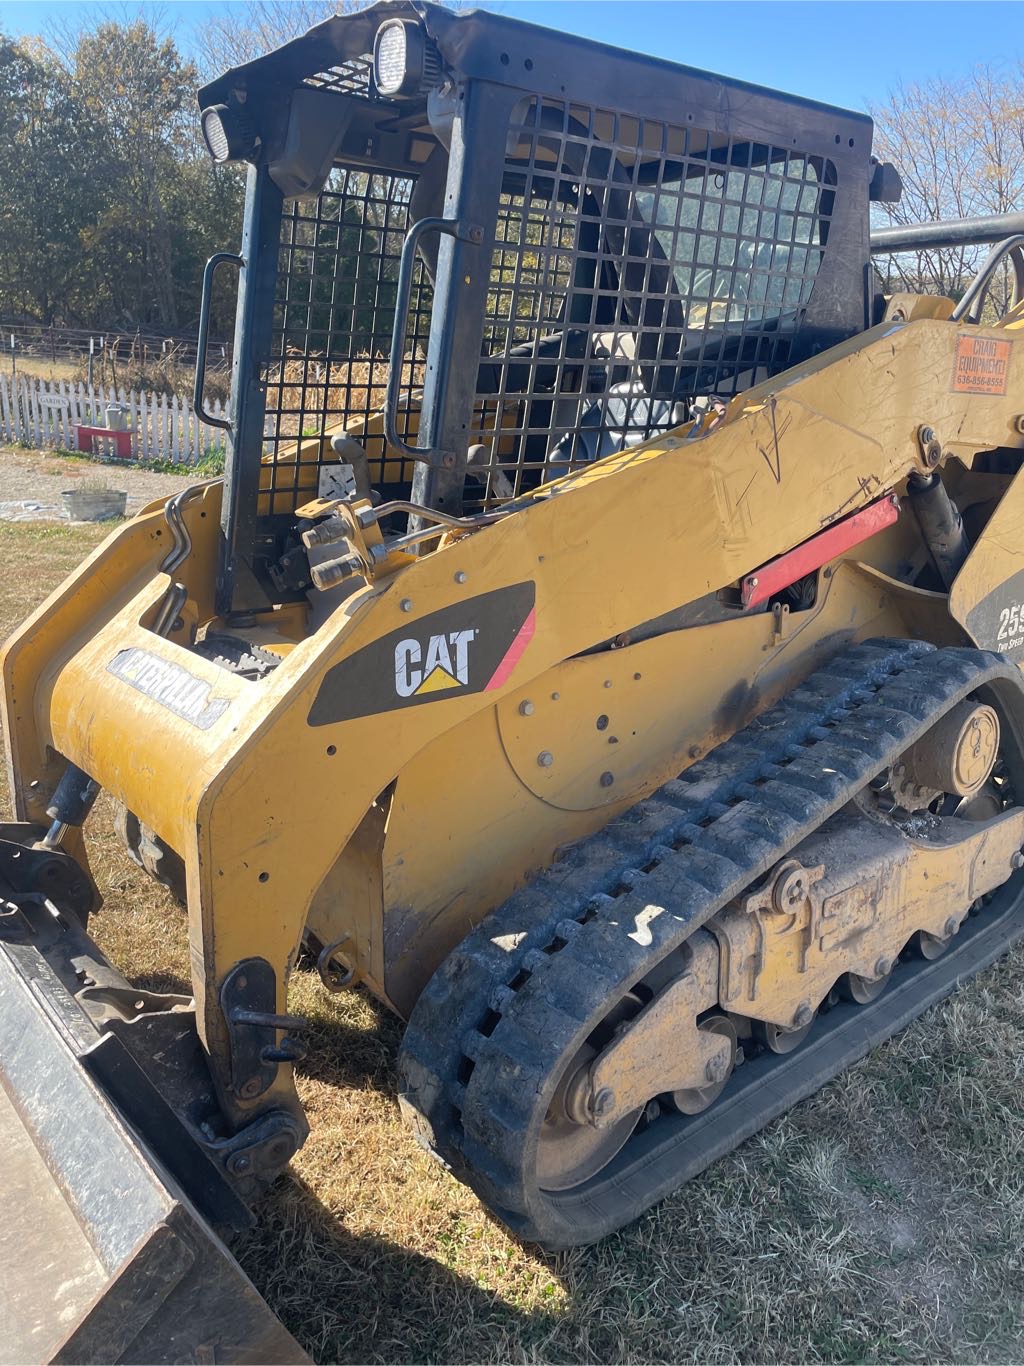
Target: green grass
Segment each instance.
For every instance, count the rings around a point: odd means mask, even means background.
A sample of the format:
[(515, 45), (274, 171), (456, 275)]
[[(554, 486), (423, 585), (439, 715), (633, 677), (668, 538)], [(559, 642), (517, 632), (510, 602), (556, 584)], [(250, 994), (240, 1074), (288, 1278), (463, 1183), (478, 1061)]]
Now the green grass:
[[(155, 459), (134, 460), (109, 459), (83, 452), (71, 451), (61, 447), (46, 449), (43, 454), (71, 462), (132, 468), (158, 473), (206, 478), (216, 477), (224, 473), (226, 452), (223, 447), (212, 447), (195, 462), (189, 463)], [(17, 443), (20, 449), (35, 451), (37, 448), (27, 443)]]
[[(296, 975), (292, 1006), (312, 1019), (311, 1052), (297, 1080), (313, 1126), (310, 1139), (262, 1209), (260, 1225), (236, 1245), (236, 1254), (269, 1302), (317, 1361), (432, 1362), (1005, 1362), (1024, 1357), (1024, 953), (1017, 951), (623, 1232), (594, 1247), (548, 1257), (516, 1241), (484, 1212), (475, 1198), (418, 1150), (399, 1121), (393, 1090), (400, 1025), (361, 992), (329, 997), (309, 972)], [(169, 899), (120, 853), (101, 802), (91, 829), (94, 864), (106, 901), (95, 932), (126, 972), (165, 985), (186, 980), (184, 923)], [(0, 524), (0, 633), (6, 633), (105, 534), (98, 528)]]
[(192, 464), (180, 462), (155, 460), (138, 462), (138, 467), (155, 472), (188, 476), (198, 476), (202, 478), (211, 478), (224, 474), (226, 454), (223, 448), (214, 447)]

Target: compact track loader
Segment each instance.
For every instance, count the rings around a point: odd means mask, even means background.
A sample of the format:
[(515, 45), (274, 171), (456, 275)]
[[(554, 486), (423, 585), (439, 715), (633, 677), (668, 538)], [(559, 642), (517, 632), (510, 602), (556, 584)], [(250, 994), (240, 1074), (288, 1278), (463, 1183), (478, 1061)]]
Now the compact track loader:
[[(242, 247), (207, 266), (195, 405), (204, 414), (205, 338), (216, 272), (237, 270), (238, 300), (226, 470), (119, 527), (6, 645), (3, 719), (16, 820), (0, 832), (0, 1037), (5, 1123), (22, 1141), (34, 1252), (22, 1241), (24, 1354), (67, 1360), (180, 1359), (187, 1331), (197, 1360), (288, 1359), (298, 1354), (213, 1233), (237, 1225), (308, 1134), (292, 1076), (305, 1047), (286, 995), (299, 954), (311, 955), (329, 992), (362, 984), (407, 1020), (399, 1101), (414, 1133), (516, 1233), (552, 1249), (592, 1241), (623, 1225), (1001, 954), (1024, 934), (1024, 241), (1021, 220), (978, 221), (869, 233), (870, 203), (899, 197), (898, 173), (872, 159), (869, 118), (482, 13), (399, 0), (331, 20), (201, 90), (202, 131), (216, 161), (249, 163)], [(98, 908), (82, 830), (100, 788), (116, 801), (129, 851), (186, 906), (193, 995), (138, 991), (92, 944), (86, 922)], [(884, 294), (871, 256), (934, 242), (996, 243), (964, 299)], [(82, 1294), (51, 1289), (65, 1254), (48, 1209), (84, 1233)], [(1017, 291), (1000, 314), (988, 286), (1007, 272)]]

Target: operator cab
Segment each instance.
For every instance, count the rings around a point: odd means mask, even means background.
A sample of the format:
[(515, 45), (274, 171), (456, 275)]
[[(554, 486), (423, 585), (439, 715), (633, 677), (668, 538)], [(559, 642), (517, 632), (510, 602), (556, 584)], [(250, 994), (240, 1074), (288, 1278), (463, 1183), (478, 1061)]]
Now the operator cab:
[(300, 557), (294, 556), (296, 507), (347, 488), (453, 515), (490, 513), (562, 474), (646, 440), (872, 324), (879, 305), (869, 268), (868, 213), (872, 187), (892, 186), (871, 158), (871, 121), (859, 115), (485, 13), (386, 0), (357, 14), (333, 17), (277, 51), (227, 73), (200, 92), (204, 136), (215, 160), (249, 162), (223, 522), (220, 611), (253, 610), (304, 592)]

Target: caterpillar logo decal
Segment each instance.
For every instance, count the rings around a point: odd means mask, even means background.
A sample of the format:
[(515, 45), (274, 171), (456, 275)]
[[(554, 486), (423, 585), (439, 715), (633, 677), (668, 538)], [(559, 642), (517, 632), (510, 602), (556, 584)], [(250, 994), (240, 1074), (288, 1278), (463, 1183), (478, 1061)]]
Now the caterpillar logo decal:
[(407, 638), (399, 641), (395, 647), (395, 692), (400, 697), (416, 696), (469, 685), (469, 646), (478, 633), (478, 627), (465, 630), (431, 635), (424, 650), (417, 638)]
[(318, 726), (447, 698), (496, 689), (506, 682), (533, 636), (535, 625), (535, 585), (529, 581), (486, 593), (431, 614), (370, 644), (327, 671), (308, 716), (308, 724)]
[(197, 728), (207, 730), (223, 715), (231, 699), (213, 697), (211, 684), (175, 664), (138, 647), (121, 649), (107, 665), (107, 671)]

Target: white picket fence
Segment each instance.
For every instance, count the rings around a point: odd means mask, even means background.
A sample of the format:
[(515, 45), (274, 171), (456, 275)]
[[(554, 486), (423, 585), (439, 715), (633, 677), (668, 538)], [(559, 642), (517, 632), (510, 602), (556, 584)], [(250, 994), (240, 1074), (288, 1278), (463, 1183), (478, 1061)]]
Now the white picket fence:
[[(132, 451), (134, 460), (164, 460), (194, 465), (213, 448), (224, 448), (224, 430), (199, 421), (185, 398), (115, 388), (0, 374), (0, 439), (45, 448), (76, 449), (76, 425), (106, 427), (105, 405), (117, 402), (127, 409), (127, 423), (133, 434)], [(206, 404), (212, 416), (224, 417), (224, 405), (218, 400)]]

